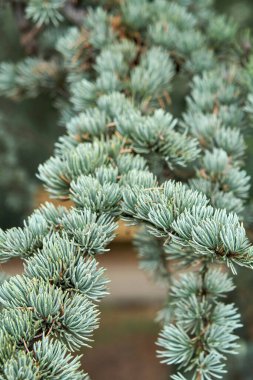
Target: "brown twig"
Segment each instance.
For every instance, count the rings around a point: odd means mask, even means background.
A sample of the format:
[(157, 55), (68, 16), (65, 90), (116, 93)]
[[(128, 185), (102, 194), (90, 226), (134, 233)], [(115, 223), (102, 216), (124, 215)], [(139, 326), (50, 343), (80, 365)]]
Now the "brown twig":
[(25, 349), (27, 352), (28, 354), (30, 352), (24, 339), (23, 338), (23, 342)]
[(41, 32), (42, 28), (43, 27), (39, 27), (35, 26), (28, 21), (25, 14), (25, 9), (26, 5), (25, 2), (13, 0), (11, 0), (10, 3), (13, 13), (14, 16), (16, 20), (18, 29), (19, 29), (21, 35), (20, 38), (21, 43), (27, 53), (30, 54), (36, 51), (36, 39), (37, 35)]
[(25, 2), (24, 2), (12, 0), (10, 2), (10, 4), (17, 22), (18, 29), (22, 32), (27, 30), (30, 26), (30, 24), (28, 20), (26, 19), (25, 14)]
[(83, 9), (77, 8), (74, 4), (71, 0), (67, 2), (66, 3), (62, 9), (62, 14), (64, 15), (67, 20), (76, 25), (79, 26), (83, 25), (84, 20), (86, 13)]

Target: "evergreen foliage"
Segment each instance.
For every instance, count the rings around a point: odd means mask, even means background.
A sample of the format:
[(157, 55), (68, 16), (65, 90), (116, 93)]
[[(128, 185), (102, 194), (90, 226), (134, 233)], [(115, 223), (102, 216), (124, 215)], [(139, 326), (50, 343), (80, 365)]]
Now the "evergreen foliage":
[[(191, 379), (202, 380), (222, 378), (227, 354), (236, 354), (238, 346), (235, 330), (241, 326), (237, 308), (232, 304), (225, 303), (225, 295), (235, 287), (227, 272), (236, 273), (237, 265), (253, 268), (253, 250), (242, 223), (242, 213), (249, 188), (249, 177), (243, 169), (245, 150), (243, 134), (252, 121), (252, 90), (245, 80), (250, 73), (248, 54), (237, 37), (238, 27), (232, 20), (214, 13), (211, 0), (178, 0), (173, 2), (164, 0), (86, 1), (73, 6), (72, 2), (51, 0), (43, 1), (30, 0), (24, 2), (24, 16), (40, 34), (37, 38), (37, 55), (18, 63), (2, 63), (0, 69), (0, 94), (16, 99), (35, 96), (45, 88), (50, 89), (60, 116), (60, 123), (66, 125), (66, 133), (56, 142), (54, 156), (39, 168), (39, 177), (53, 198), (73, 201), (73, 208), (56, 207), (49, 203), (34, 211), (22, 227), (0, 232), (0, 262), (19, 257), (24, 260), (24, 274), (7, 279), (0, 287), (0, 301), (2, 305), (0, 335), (1, 342), (0, 379), (87, 379), (80, 369), (79, 357), (73, 357), (72, 352), (90, 344), (93, 332), (98, 326), (98, 303), (107, 293), (103, 268), (98, 268), (96, 255), (106, 252), (115, 235), (118, 218), (142, 226), (135, 243), (139, 250), (141, 266), (169, 285), (168, 299), (158, 318), (163, 325), (158, 341), (158, 355), (166, 364), (176, 364), (180, 372), (171, 378), (175, 380)], [(186, 108), (178, 120), (173, 114), (174, 97), (178, 77), (185, 80)], [(171, 278), (180, 268), (186, 268), (188, 273)]]
[(2, 113), (0, 115), (0, 174), (1, 172), (0, 181), (1, 204), (0, 211), (0, 225), (1, 227), (10, 225), (10, 220), (14, 221), (21, 222), (23, 217), (28, 214), (28, 210), (31, 210), (33, 205), (33, 196), (35, 185), (33, 181), (31, 181), (27, 172), (20, 161), (20, 151), (19, 153), (20, 143), (16, 141), (13, 132), (10, 127), (8, 122)]

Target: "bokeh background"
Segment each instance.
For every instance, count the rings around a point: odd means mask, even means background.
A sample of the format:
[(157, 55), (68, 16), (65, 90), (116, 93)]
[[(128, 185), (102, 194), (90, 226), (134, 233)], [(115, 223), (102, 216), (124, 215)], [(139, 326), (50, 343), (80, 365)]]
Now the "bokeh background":
[[(156, 348), (155, 343), (160, 326), (153, 321), (161, 305), (166, 290), (150, 281), (143, 272), (139, 270), (136, 254), (130, 242), (134, 231), (127, 229), (122, 225), (117, 239), (111, 246), (111, 254), (101, 256), (101, 264), (107, 268), (107, 275), (111, 279), (110, 294), (102, 305), (102, 316), (100, 329), (95, 333), (95, 341), (93, 350), (86, 350), (83, 357), (84, 366), (94, 380), (107, 380), (111, 379), (122, 380), (164, 380), (169, 378), (169, 367), (161, 365), (155, 355)], [(0, 98), (0, 228), (5, 228), (21, 225), (24, 218), (47, 197), (36, 178), (37, 167), (51, 155), (54, 143), (64, 131), (57, 123), (57, 114), (53, 107), (49, 94), (45, 93), (34, 99), (25, 100), (17, 103)], [(241, 269), (236, 278), (237, 291), (230, 297), (240, 309), (244, 326), (240, 331), (241, 347), (239, 355), (229, 359), (229, 374), (225, 380), (253, 380), (253, 303), (252, 299), (253, 287), (253, 272)], [(17, 61), (26, 56), (19, 43), (19, 35), (15, 22), (7, 6), (0, 13), (0, 61)], [(218, 11), (232, 16), (241, 24), (253, 31), (253, 0), (216, 0), (216, 7)], [(253, 136), (247, 135), (248, 154), (246, 169), (251, 175), (253, 184)], [(22, 265), (17, 259), (0, 268), (11, 274), (22, 272)], [(253, 185), (250, 194), (249, 205), (253, 202)], [(253, 237), (253, 229), (249, 227), (249, 235)]]

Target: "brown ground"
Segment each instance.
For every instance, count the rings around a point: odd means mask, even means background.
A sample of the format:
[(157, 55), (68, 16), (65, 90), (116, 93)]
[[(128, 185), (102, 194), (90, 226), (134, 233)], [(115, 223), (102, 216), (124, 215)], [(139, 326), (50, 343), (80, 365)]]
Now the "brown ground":
[(102, 309), (102, 318), (100, 328), (95, 335), (95, 341), (93, 349), (87, 351), (82, 360), (85, 369), (90, 375), (93, 380), (157, 380), (155, 379), (163, 380), (168, 379), (168, 367), (160, 364), (155, 353), (157, 347), (154, 342), (157, 338), (159, 327), (153, 321), (156, 311), (154, 307), (117, 307), (112, 305)]

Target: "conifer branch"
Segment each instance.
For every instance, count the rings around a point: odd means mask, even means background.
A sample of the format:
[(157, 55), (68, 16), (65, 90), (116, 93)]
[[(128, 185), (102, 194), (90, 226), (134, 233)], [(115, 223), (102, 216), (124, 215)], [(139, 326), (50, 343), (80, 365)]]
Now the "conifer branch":
[[(225, 355), (236, 353), (237, 345), (234, 330), (240, 327), (239, 315), (234, 305), (225, 304), (219, 299), (234, 288), (232, 281), (222, 270), (215, 269), (213, 265), (224, 265), (235, 274), (237, 266), (253, 267), (253, 250), (241, 221), (241, 215), (249, 189), (249, 178), (243, 169), (245, 149), (243, 131), (253, 108), (250, 90), (236, 73), (242, 70), (240, 54), (235, 55), (234, 43), (238, 28), (234, 22), (214, 13), (209, 1), (199, 2), (136, 1), (128, 0), (116, 4), (112, 13), (110, 7), (76, 8), (73, 3), (60, 0), (41, 1), (29, 0), (25, 9), (26, 17), (42, 31), (38, 45), (39, 58), (27, 59), (15, 65), (3, 63), (0, 69), (0, 94), (14, 99), (35, 96), (44, 88), (54, 92), (59, 83), (65, 95), (57, 99), (56, 106), (67, 131), (55, 145), (54, 155), (39, 168), (39, 177), (52, 197), (62, 200), (70, 199), (74, 205), (71, 209), (47, 204), (36, 210), (22, 227), (0, 232), (0, 261), (4, 262), (14, 257), (20, 257), (25, 261), (24, 274), (4, 282), (0, 288), (3, 324), (0, 328), (1, 352), (0, 376), (4, 379), (22, 367), (27, 370), (26, 378), (53, 376), (58, 379), (86, 379), (86, 375), (79, 369), (79, 358), (74, 358), (70, 353), (90, 344), (93, 331), (98, 327), (98, 303), (107, 293), (104, 269), (98, 269), (95, 255), (107, 252), (109, 243), (113, 240), (118, 219), (144, 226), (136, 240), (142, 267), (167, 284), (169, 291), (168, 303), (158, 317), (165, 324), (158, 339), (159, 355), (166, 364), (176, 364), (180, 372), (172, 378), (183, 380), (188, 373), (195, 380), (208, 380), (223, 376)], [(178, 121), (170, 112), (174, 81), (182, 73), (190, 80), (191, 88), (186, 98), (186, 110)], [(172, 275), (183, 266), (189, 272), (175, 281)], [(168, 172), (176, 178), (177, 182), (167, 179)], [(76, 25), (66, 29), (64, 21)], [(46, 62), (47, 52), (51, 52), (50, 61)], [(188, 181), (186, 172), (193, 176)]]

